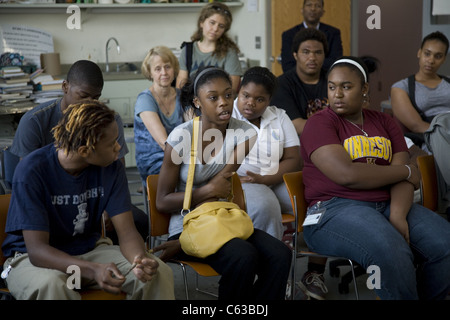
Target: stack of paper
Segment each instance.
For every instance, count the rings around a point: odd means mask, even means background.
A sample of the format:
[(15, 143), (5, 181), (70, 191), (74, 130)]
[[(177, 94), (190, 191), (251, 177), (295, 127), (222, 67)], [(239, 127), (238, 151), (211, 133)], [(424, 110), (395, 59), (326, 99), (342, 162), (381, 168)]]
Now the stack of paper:
[(32, 81), (35, 86), (35, 90), (33, 94), (33, 97), (36, 103), (41, 103), (58, 98), (63, 96), (62, 85), (64, 79), (56, 79), (52, 76), (41, 72), (41, 73), (32, 76)]
[(30, 79), (29, 75), (22, 71), (21, 67), (13, 66), (9, 67), (3, 67), (0, 71), (0, 105), (10, 105), (23, 102), (32, 100), (31, 95), (33, 91), (33, 87), (30, 83), (29, 85)]

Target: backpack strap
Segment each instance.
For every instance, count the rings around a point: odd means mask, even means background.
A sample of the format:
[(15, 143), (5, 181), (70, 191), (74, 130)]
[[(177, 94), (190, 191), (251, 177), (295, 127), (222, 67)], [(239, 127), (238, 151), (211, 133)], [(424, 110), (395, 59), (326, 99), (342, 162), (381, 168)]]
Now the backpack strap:
[[(415, 109), (419, 114), (424, 121), (431, 122), (430, 118), (427, 118), (422, 110), (418, 108), (415, 98), (415, 75), (412, 75), (408, 77), (408, 85), (409, 97), (413, 106)], [(450, 83), (450, 78), (449, 78), (445, 76), (439, 75), (440, 78), (443, 79), (449, 83)]]
[(180, 45), (182, 49), (185, 45), (186, 47), (186, 64), (188, 75), (190, 74), (192, 65), (193, 46), (193, 42), (184, 42)]
[(447, 77), (442, 75), (438, 75), (447, 82), (450, 83), (450, 78)]
[(422, 119), (426, 118), (422, 110), (418, 108), (415, 98), (415, 74), (414, 74), (408, 77), (408, 85), (409, 97), (413, 106), (417, 112), (418, 112)]

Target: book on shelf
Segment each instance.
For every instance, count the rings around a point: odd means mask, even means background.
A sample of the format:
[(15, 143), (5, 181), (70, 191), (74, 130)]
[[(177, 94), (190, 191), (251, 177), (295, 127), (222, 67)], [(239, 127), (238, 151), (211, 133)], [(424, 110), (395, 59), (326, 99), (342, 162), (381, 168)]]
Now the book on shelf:
[(30, 80), (33, 80), (34, 79), (43, 73), (44, 69), (39, 68), (37, 69), (32, 73), (30, 75)]
[(15, 99), (22, 99), (27, 98), (32, 94), (29, 92), (15, 92), (11, 93), (0, 93), (0, 100)]
[(37, 91), (62, 90), (62, 84), (64, 80), (62, 79), (54, 79), (53, 76), (52, 76), (48, 74), (42, 73), (32, 78), (32, 82), (35, 84), (36, 88)]
[(24, 76), (14, 77), (0, 77), (0, 83), (9, 84), (24, 83), (28, 83), (30, 80), (29, 76), (25, 75)]
[(8, 88), (15, 88), (25, 86), (27, 86), (27, 82), (10, 83), (6, 83), (0, 82), (0, 87), (1, 89)]
[(42, 103), (52, 100), (60, 98), (64, 95), (63, 94), (62, 90), (58, 90), (54, 91), (35, 91), (32, 95), (32, 97), (35, 103), (39, 104)]
[(52, 84), (39, 85), (38, 88), (40, 88), (41, 91), (56, 91), (54, 90), (62, 91), (62, 80), (61, 82)]
[(19, 92), (26, 93), (32, 93), (33, 91), (33, 86), (31, 85), (21, 85), (17, 86), (1, 87), (0, 88), (0, 93), (15, 93)]
[(16, 92), (22, 90), (29, 89), (28, 84), (30, 80), (28, 74), (22, 71), (21, 67), (3, 67), (0, 71), (0, 93), (7, 93)]
[(20, 67), (16, 66), (5, 66), (0, 69), (0, 75), (2, 76), (6, 75), (17, 74), (24, 73), (22, 69)]

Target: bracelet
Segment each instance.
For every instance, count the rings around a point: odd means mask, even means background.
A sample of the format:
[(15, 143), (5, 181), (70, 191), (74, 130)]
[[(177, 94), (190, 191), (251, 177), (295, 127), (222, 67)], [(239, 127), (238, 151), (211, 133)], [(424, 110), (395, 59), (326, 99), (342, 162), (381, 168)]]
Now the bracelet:
[(411, 169), (409, 165), (405, 165), (408, 169), (409, 170), (408, 177), (407, 176), (406, 180), (409, 180), (411, 176)]

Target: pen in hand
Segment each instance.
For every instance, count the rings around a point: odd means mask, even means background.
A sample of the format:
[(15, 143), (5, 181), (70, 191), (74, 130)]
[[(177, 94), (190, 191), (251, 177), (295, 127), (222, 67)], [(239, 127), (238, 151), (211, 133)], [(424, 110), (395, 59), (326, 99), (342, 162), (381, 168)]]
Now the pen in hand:
[(130, 267), (123, 275), (125, 277), (138, 265), (135, 263), (133, 263)]

